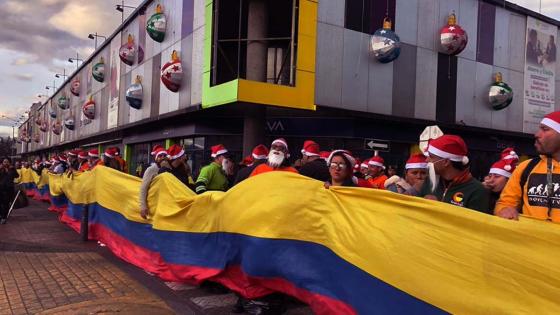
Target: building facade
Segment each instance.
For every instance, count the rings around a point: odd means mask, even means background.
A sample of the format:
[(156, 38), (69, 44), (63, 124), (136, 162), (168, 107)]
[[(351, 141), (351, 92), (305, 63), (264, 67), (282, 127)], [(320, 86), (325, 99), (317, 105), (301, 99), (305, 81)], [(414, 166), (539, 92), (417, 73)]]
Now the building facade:
[[(372, 138), (389, 146), (381, 154), (392, 164), (401, 164), (416, 147), (419, 135), (426, 125), (438, 124), (444, 132), (462, 135), (471, 149), (474, 173), (481, 177), (501, 149), (513, 145), (520, 153), (533, 154), (532, 133), (536, 125), (528, 119), (526, 54), (528, 22), (542, 23), (558, 34), (559, 22), (504, 1), (492, 0), (171, 0), (153, 1), (147, 0), (97, 49), (47, 102), (30, 108), (30, 119), (19, 129), (19, 135), (28, 135), (30, 141), (18, 144), (18, 153), (25, 155), (43, 155), (76, 147), (119, 146), (125, 153), (131, 172), (140, 164), (148, 162), (149, 147), (157, 143), (168, 144), (175, 142), (186, 146), (194, 171), (209, 159), (209, 146), (222, 142), (240, 159), (252, 145), (280, 136), (287, 138), (294, 156), (305, 139), (313, 138), (325, 149), (348, 148), (361, 157), (372, 156), (367, 144)], [(400, 56), (391, 63), (379, 63), (370, 52), (371, 35), (382, 26), (384, 18), (389, 18), (401, 44)], [(468, 33), (468, 45), (459, 55), (452, 56), (439, 52), (440, 30), (454, 12), (458, 24)], [(497, 111), (492, 109), (488, 100), (489, 88), (497, 71), (514, 91), (513, 101), (507, 108)], [(161, 42), (152, 37), (147, 27), (154, 19), (159, 3), (166, 20), (165, 34)], [(560, 81), (553, 75), (560, 72), (560, 63), (550, 63), (554, 68), (548, 108), (542, 104), (542, 113), (554, 110), (554, 91), (560, 89)], [(176, 93), (166, 86), (162, 77), (169, 73), (181, 82)], [(142, 86), (141, 105), (127, 101), (127, 92), (138, 92), (138, 85)], [(175, 50), (183, 72), (172, 71)], [(94, 116), (89, 118), (82, 111), (86, 102), (88, 110), (94, 102)], [(74, 130), (63, 126), (74, 119)], [(119, 54), (126, 53), (126, 63), (120, 59)], [(101, 67), (105, 78), (98, 81)], [(41, 124), (49, 126), (45, 132), (41, 131)], [(53, 131), (61, 125), (60, 135)]]

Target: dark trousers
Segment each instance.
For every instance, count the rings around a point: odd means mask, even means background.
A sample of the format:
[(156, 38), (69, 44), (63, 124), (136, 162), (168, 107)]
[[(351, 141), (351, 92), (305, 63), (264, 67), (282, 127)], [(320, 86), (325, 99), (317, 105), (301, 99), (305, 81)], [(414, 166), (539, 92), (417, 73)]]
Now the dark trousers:
[(1, 188), (0, 191), (0, 218), (6, 218), (7, 215), (14, 195), (14, 190), (9, 188)]

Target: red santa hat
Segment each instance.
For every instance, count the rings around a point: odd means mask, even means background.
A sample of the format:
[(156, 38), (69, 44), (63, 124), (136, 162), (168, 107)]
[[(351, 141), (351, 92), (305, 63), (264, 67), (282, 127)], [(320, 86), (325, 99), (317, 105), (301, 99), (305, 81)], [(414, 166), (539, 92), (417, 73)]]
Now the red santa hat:
[(371, 166), (375, 166), (382, 167), (384, 170), (385, 168), (384, 164), (384, 160), (382, 157), (378, 156), (375, 156), (370, 159), (369, 158), (368, 165)]
[(88, 152), (84, 151), (80, 151), (78, 154), (78, 158), (81, 159), (87, 159), (88, 156)]
[(328, 151), (320, 151), (319, 155), (321, 159), (325, 160), (326, 161), (330, 155), (330, 152)]
[(158, 149), (164, 149), (161, 145), (157, 144), (155, 145), (154, 145), (150, 153), (150, 155), (154, 156), (157, 153)]
[(287, 141), (283, 138), (277, 138), (279, 139), (275, 139), (271, 144), (271, 146), (276, 145), (274, 144), (279, 144), (284, 146), (286, 149), (287, 151), (288, 149)]
[(79, 152), (80, 152), (80, 150), (74, 149), (75, 150), (71, 150), (68, 152), (68, 156), (75, 157), (77, 157)]
[[(264, 145), (262, 144), (258, 144), (252, 151), (252, 159), (261, 160), (267, 159), (269, 152), (268, 148)], [(253, 161), (254, 160), (251, 160), (251, 165)]]
[(405, 165), (405, 170), (412, 169), (424, 169), (428, 168), (428, 165), (426, 157), (422, 154), (415, 154), (411, 156), (410, 156)]
[(360, 168), (368, 168), (369, 159), (364, 160), (360, 165)]
[(220, 155), (227, 153), (228, 151), (222, 144), (218, 144), (211, 147), (211, 157), (214, 158), (215, 158)]
[(557, 111), (550, 113), (545, 116), (544, 117), (541, 122), (541, 124), (545, 125), (551, 128), (557, 132), (558, 133), (560, 133), (560, 111)]
[(160, 146), (158, 149), (157, 147), (154, 153), (154, 158), (158, 158), (160, 155), (164, 155), (164, 156), (168, 155), (168, 153), (164, 148)]
[(350, 169), (353, 169), (356, 162), (355, 158), (352, 155), (350, 151), (339, 149), (337, 150), (332, 151), (327, 159), (327, 165), (329, 165), (330, 166), (332, 159), (335, 155), (339, 155), (341, 154), (349, 161), (351, 165), (349, 165)]
[(51, 161), (53, 164), (59, 162), (60, 162), (60, 161), (58, 157), (58, 156), (55, 155), (51, 157)]
[(254, 163), (254, 157), (251, 155), (249, 155), (245, 157), (244, 158), (239, 165), (250, 166)]
[(467, 147), (464, 141), (461, 137), (454, 135), (444, 135), (440, 137), (429, 142), (428, 148), (428, 152), (435, 155), (445, 159), (448, 159), (455, 162), (460, 162), (464, 165), (467, 165), (469, 161), (468, 156), (467, 158), (468, 151)]
[(58, 159), (62, 162), (66, 162), (67, 160), (66, 154), (63, 153), (59, 155)]
[(116, 153), (116, 149), (114, 147), (110, 147), (108, 148), (104, 151), (104, 155), (109, 158), (113, 158), (117, 155)]
[(511, 147), (504, 149), (501, 153), (501, 159), (506, 160), (513, 160), (518, 161), (519, 159), (519, 157), (512, 147), (511, 149)]
[(88, 151), (88, 155), (89, 157), (93, 157), (97, 158), (99, 157), (99, 153), (98, 149), (92, 149)]
[(514, 161), (510, 159), (511, 160), (504, 160), (502, 159), (493, 164), (489, 172), (489, 174), (497, 174), (503, 176), (507, 178), (510, 178), (512, 174), (516, 167), (516, 165)]
[(319, 145), (315, 142), (311, 140), (306, 140), (303, 145), (303, 149), (301, 151), (302, 154), (306, 156), (320, 156), (320, 149)]
[[(168, 158), (172, 160), (175, 160), (183, 156), (185, 153), (184, 149), (179, 145), (175, 144), (174, 144), (167, 150)], [(215, 157), (215, 155), (212, 155), (212, 157)], [(214, 148), (213, 146), (212, 149)]]
[(355, 158), (354, 172), (359, 172), (360, 170), (360, 166), (361, 162), (359, 158)]

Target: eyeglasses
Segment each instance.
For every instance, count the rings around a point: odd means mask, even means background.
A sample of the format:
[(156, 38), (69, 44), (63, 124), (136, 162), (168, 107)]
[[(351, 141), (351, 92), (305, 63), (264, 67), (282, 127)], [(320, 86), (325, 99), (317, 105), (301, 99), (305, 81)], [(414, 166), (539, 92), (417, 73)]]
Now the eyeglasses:
[(346, 169), (347, 165), (344, 163), (339, 163), (331, 162), (330, 164), (330, 168), (337, 168), (342, 169), (340, 170)]

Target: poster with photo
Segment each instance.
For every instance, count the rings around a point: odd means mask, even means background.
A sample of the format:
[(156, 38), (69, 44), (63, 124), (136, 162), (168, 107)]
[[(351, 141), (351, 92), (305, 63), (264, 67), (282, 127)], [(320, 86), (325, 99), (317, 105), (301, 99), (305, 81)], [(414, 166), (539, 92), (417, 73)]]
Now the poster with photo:
[(528, 16), (527, 20), (524, 85), (524, 102), (523, 131), (527, 133), (532, 133), (536, 132), (543, 117), (554, 110), (555, 98), (555, 75), (557, 54), (556, 39), (558, 30), (556, 26), (541, 21)]

